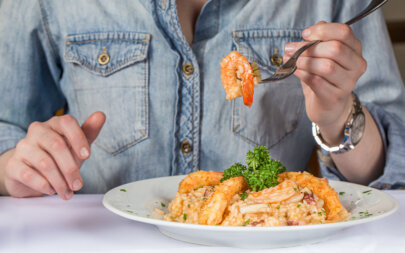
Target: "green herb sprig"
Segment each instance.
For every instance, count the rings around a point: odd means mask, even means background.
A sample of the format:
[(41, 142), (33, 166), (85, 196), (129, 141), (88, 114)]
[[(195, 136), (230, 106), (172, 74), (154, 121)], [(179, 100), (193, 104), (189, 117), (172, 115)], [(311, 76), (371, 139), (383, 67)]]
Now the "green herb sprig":
[(279, 160), (270, 159), (270, 153), (265, 146), (261, 146), (255, 147), (253, 152), (249, 150), (247, 153), (246, 166), (239, 163), (235, 163), (229, 168), (225, 170), (221, 182), (230, 178), (234, 177), (243, 176), (253, 191), (260, 191), (266, 188), (273, 187), (278, 185), (278, 174), (286, 171), (285, 167)]

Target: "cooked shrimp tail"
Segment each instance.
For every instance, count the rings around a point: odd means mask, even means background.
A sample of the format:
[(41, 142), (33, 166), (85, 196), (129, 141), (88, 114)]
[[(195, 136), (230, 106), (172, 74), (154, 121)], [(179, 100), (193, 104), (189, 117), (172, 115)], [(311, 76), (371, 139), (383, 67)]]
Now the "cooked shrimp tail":
[(188, 193), (197, 188), (204, 186), (213, 186), (219, 184), (223, 174), (222, 172), (206, 171), (199, 171), (191, 173), (180, 182), (178, 192), (181, 193)]
[(248, 184), (245, 180), (241, 175), (240, 177), (235, 177), (224, 181), (215, 187), (215, 192), (207, 200), (201, 210), (199, 217), (199, 224), (212, 225), (216, 225), (222, 223), (224, 213), (226, 208), (231, 200), (235, 194), (239, 193), (248, 189)]
[(260, 73), (253, 73), (259, 71), (256, 65), (253, 65), (255, 72), (252, 68), (252, 66), (247, 59), (247, 58), (236, 51), (232, 51), (224, 58), (220, 64), (221, 68), (221, 77), (222, 83), (226, 92), (226, 99), (231, 100), (238, 97), (243, 96), (244, 104), (250, 107), (253, 102), (254, 86), (257, 85), (260, 78)]

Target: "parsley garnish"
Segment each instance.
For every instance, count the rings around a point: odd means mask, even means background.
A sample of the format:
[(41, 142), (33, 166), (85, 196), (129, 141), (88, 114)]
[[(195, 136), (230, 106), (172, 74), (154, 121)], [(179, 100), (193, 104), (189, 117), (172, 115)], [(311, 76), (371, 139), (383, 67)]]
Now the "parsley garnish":
[(187, 214), (185, 213), (183, 213), (183, 219), (184, 221), (187, 220)]
[(240, 197), (243, 202), (248, 196), (248, 193), (246, 192), (244, 192), (240, 194)]
[(346, 193), (344, 192), (339, 192), (339, 195), (342, 196)]
[(124, 189), (120, 189), (120, 191), (125, 192), (127, 191)]
[(163, 208), (166, 206), (162, 201), (161, 203), (160, 203)]
[(242, 226), (245, 226), (250, 224), (250, 219), (246, 220), (245, 222), (243, 222)]
[(260, 191), (266, 188), (273, 187), (278, 185), (278, 174), (286, 171), (286, 167), (281, 164), (281, 162), (270, 158), (270, 153), (265, 146), (257, 146), (252, 153), (249, 149), (247, 156), (246, 162), (247, 166), (243, 165), (240, 163), (236, 163), (229, 168), (225, 170), (221, 182), (230, 178), (234, 177), (243, 176), (253, 191)]
[(367, 211), (365, 212), (359, 212), (360, 217), (368, 217), (374, 215), (372, 214)]
[(361, 192), (364, 194), (370, 194), (371, 190), (368, 190), (366, 191)]
[(298, 203), (297, 208), (300, 208), (301, 204), (299, 204)]

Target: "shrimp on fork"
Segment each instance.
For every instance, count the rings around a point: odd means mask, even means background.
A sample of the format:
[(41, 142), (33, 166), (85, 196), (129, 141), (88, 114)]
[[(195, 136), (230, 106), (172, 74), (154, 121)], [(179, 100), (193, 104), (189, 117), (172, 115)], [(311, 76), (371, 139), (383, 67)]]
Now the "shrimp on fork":
[(243, 96), (244, 104), (250, 107), (253, 102), (254, 87), (257, 86), (260, 79), (260, 72), (258, 67), (254, 63), (250, 64), (246, 57), (242, 55), (236, 51), (231, 51), (227, 56), (223, 58), (220, 64), (221, 68), (221, 77), (222, 83), (226, 92), (226, 99), (231, 100), (238, 97)]

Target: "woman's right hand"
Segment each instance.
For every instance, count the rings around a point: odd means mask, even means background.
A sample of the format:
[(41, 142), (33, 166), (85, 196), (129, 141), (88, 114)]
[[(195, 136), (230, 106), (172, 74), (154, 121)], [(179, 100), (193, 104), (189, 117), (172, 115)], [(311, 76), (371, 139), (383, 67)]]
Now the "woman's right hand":
[(88, 117), (81, 127), (76, 119), (69, 115), (60, 116), (56, 116), (45, 122), (34, 122), (29, 126), (26, 137), (19, 142), (8, 160), (4, 169), (4, 183), (7, 191), (11, 196), (18, 197), (28, 197), (41, 196), (45, 194), (51, 195), (57, 193), (62, 199), (67, 200), (73, 196), (73, 192), (82, 188), (83, 184), (83, 180), (80, 173), (80, 168), (84, 160), (88, 159), (90, 155), (90, 145), (97, 137), (105, 121), (105, 115), (101, 112), (97, 112)]

